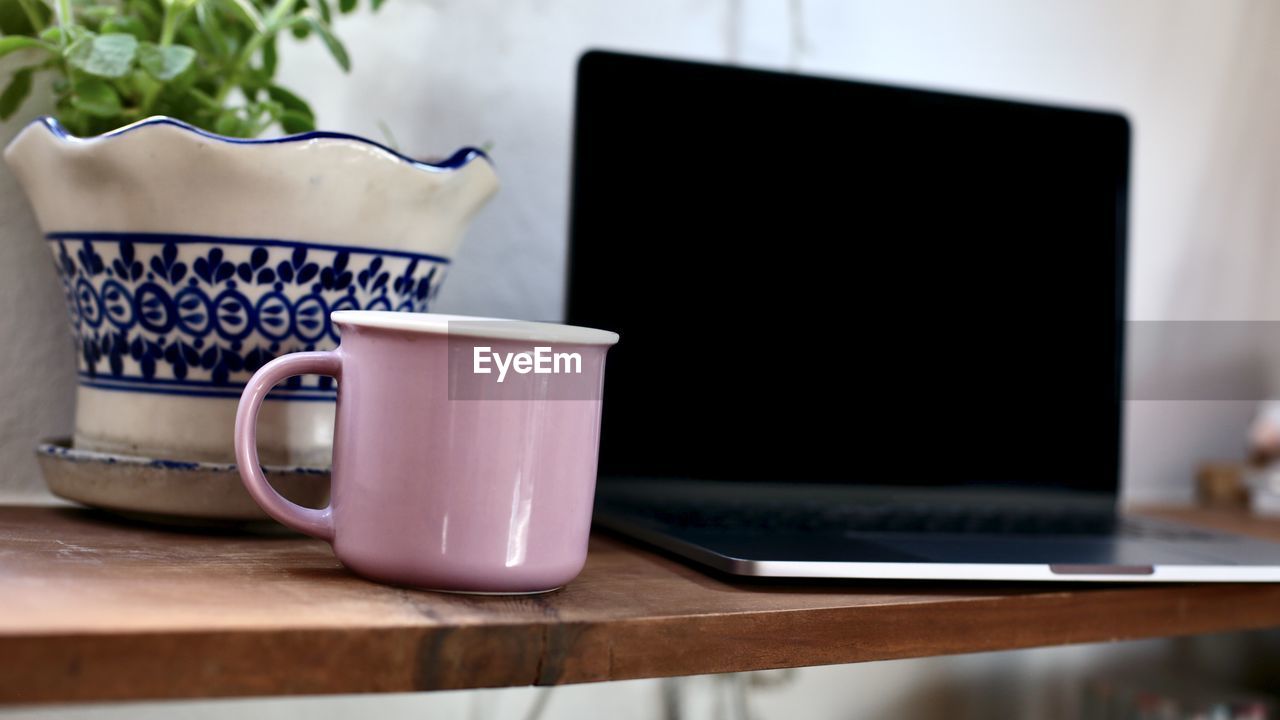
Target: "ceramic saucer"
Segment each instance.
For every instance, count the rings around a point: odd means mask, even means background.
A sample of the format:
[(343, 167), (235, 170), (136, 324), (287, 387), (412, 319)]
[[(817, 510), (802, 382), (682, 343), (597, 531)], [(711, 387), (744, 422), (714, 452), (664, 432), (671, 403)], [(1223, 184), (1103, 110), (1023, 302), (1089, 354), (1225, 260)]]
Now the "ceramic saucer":
[[(88, 506), (138, 518), (169, 523), (217, 525), (272, 522), (246, 492), (235, 464), (169, 460), (82, 450), (71, 447), (70, 439), (45, 441), (37, 447), (37, 457), (47, 486), (56, 495)], [(266, 466), (264, 470), (271, 484), (288, 499), (305, 506), (322, 507), (329, 499), (329, 469), (323, 468)]]

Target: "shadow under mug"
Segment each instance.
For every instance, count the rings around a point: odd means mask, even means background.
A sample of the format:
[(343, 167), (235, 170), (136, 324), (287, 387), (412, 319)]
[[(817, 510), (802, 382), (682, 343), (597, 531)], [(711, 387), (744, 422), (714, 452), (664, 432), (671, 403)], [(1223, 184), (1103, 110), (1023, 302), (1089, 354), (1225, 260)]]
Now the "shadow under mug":
[[(330, 542), (339, 560), (350, 570), (371, 579), (392, 584), (455, 592), (526, 593), (556, 589), (576, 577), (585, 563), (596, 479), (605, 355), (619, 335), (606, 331), (562, 325), (428, 314), (340, 310), (331, 314), (342, 340), (334, 351), (289, 353), (263, 366), (248, 382), (236, 413), (235, 455), (245, 487), (266, 512), (285, 526)], [(323, 509), (305, 508), (288, 501), (271, 488), (261, 470), (256, 445), (257, 414), (271, 387), (293, 375), (316, 373), (337, 379), (337, 414), (333, 442), (331, 503)]]

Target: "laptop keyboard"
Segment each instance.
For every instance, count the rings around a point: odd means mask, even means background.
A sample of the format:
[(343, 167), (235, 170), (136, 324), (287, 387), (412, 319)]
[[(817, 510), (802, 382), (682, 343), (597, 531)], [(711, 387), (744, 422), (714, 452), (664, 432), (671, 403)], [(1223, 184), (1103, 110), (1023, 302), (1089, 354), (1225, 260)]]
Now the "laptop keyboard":
[(1190, 528), (1118, 517), (1114, 514), (1069, 510), (1046, 510), (1042, 508), (943, 508), (932, 506), (865, 504), (789, 507), (750, 505), (726, 505), (717, 503), (704, 505), (689, 504), (647, 508), (645, 514), (660, 523), (685, 528), (718, 529), (764, 533), (783, 532), (828, 533), (972, 533), (1010, 535), (1100, 536), (1115, 535), (1154, 539), (1211, 539), (1213, 535)]

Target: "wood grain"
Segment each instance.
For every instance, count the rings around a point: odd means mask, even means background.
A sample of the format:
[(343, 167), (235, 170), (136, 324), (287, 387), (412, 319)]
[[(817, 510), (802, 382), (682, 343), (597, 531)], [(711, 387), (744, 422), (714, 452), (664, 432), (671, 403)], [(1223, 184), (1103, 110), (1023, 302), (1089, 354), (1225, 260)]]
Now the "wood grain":
[[(0, 506), (0, 703), (403, 691), (584, 682), (852, 662), (1280, 626), (1280, 585), (1084, 585), (876, 583), (799, 584), (753, 583), (713, 576), (608, 536), (596, 536), (582, 577), (555, 594), (517, 598), (448, 595), (386, 587), (364, 581), (344, 571), (323, 542), (294, 537), (268, 538), (172, 531), (127, 523), (81, 510)], [(1280, 539), (1280, 524), (1225, 512), (1165, 511), (1164, 515)]]

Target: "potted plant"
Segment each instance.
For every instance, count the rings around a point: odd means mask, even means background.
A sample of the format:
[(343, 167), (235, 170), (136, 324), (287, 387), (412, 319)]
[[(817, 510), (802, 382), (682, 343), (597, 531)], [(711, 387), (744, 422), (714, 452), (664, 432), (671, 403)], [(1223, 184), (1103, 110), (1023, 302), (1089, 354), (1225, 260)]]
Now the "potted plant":
[[(329, 0), (58, 0), (52, 9), (39, 0), (2, 0), (0, 54), (23, 53), (0, 98), (0, 116), (8, 116), (25, 100), (38, 73), (53, 74), (54, 113), (25, 127), (5, 150), (5, 159), (27, 193), (61, 278), (79, 359), (75, 449), (186, 462), (231, 462), (233, 414), (245, 379), (279, 353), (333, 347), (338, 337), (327, 316), (336, 309), (426, 310), (431, 305), (468, 221), (497, 189), (496, 175), (484, 152), (467, 147), (439, 163), (422, 163), (366, 138), (317, 130), (308, 103), (274, 81), (278, 42), (283, 33), (319, 38), (344, 70), (351, 61), (330, 26)], [(327, 462), (333, 419), (334, 384), (322, 378), (295, 381), (275, 392), (262, 417), (261, 450), (266, 463), (318, 465)], [(292, 135), (253, 139), (275, 127)], [(340, 0), (337, 11), (351, 12), (356, 0)]]

